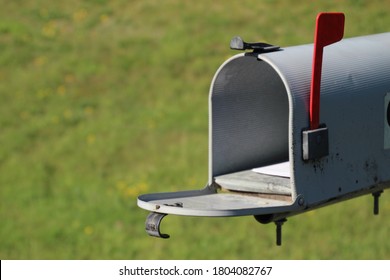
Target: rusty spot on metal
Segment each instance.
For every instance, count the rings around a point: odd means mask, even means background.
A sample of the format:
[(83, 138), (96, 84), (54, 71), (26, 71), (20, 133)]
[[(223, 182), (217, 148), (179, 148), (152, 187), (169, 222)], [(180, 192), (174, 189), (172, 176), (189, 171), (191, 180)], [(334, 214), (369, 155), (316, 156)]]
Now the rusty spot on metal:
[(371, 159), (367, 159), (364, 163), (364, 167), (363, 168), (367, 174), (367, 176), (371, 179), (376, 183), (379, 181), (378, 174), (378, 167), (377, 163), (375, 159), (369, 158)]

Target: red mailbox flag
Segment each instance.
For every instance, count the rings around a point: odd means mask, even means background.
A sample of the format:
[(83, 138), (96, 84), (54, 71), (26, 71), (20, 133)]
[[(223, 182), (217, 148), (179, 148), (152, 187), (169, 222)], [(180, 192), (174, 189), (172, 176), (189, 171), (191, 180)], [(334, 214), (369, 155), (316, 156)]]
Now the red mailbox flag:
[(320, 96), (321, 76), (322, 68), (323, 48), (328, 45), (332, 44), (339, 41), (343, 38), (345, 17), (343, 13), (319, 13), (316, 20), (316, 25), (314, 42), (313, 65), (310, 96), (310, 129), (317, 129), (319, 126), (320, 104)]

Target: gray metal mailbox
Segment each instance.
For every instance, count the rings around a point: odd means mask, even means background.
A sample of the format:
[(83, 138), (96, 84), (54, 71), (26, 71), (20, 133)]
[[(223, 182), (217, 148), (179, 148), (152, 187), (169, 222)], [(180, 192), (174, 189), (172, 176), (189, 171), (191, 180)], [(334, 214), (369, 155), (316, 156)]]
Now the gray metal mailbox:
[(321, 109), (318, 113), (319, 121), (318, 127), (311, 128), (310, 118), (311, 86), (313, 82), (313, 44), (282, 48), (260, 43), (250, 45), (236, 38), (231, 43), (233, 47), (253, 50), (235, 55), (222, 64), (213, 78), (210, 89), (209, 112), (209, 175), (207, 187), (199, 190), (140, 195), (138, 199), (138, 206), (152, 212), (147, 219), (146, 228), (149, 234), (161, 237), (170, 237), (159, 230), (162, 218), (167, 214), (198, 216), (235, 216), (252, 215), (261, 223), (276, 222), (278, 231), (278, 244), (280, 244), (280, 227), (287, 217), (330, 204), (370, 193), (374, 195), (376, 211), (379, 194), (386, 188), (390, 187), (390, 33), (344, 39), (323, 49), (322, 76), (320, 71)]

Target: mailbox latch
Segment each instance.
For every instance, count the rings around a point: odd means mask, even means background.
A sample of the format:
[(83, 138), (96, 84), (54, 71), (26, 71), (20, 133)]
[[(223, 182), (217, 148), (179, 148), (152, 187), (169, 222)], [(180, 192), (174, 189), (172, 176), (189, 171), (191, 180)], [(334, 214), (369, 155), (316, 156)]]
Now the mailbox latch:
[(161, 233), (160, 229), (160, 225), (162, 220), (167, 214), (154, 212), (151, 212), (148, 216), (145, 223), (145, 228), (147, 233), (151, 236), (158, 237), (166, 239), (170, 237), (168, 234)]
[(253, 43), (248, 43), (244, 41), (241, 37), (237, 36), (232, 38), (230, 44), (230, 48), (234, 50), (253, 50), (253, 52), (258, 53), (262, 53), (276, 51), (280, 49), (280, 47), (278, 46), (266, 43), (259, 42)]

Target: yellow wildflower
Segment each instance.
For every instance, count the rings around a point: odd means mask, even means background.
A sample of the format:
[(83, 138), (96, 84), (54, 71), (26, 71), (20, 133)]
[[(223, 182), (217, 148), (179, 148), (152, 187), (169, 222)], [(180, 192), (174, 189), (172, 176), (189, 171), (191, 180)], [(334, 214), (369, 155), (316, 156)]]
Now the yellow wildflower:
[(93, 134), (89, 134), (87, 137), (87, 143), (89, 144), (93, 144), (95, 142), (96, 138), (97, 137)]
[(73, 13), (73, 21), (76, 22), (80, 22), (84, 21), (87, 16), (87, 11), (85, 9), (81, 9)]
[(44, 25), (41, 30), (41, 32), (44, 36), (49, 37), (54, 37), (57, 33), (57, 26), (55, 21), (50, 21)]
[(93, 227), (88, 225), (88, 227), (87, 225), (84, 229), (84, 234), (90, 236), (88, 235), (92, 235), (94, 231)]

